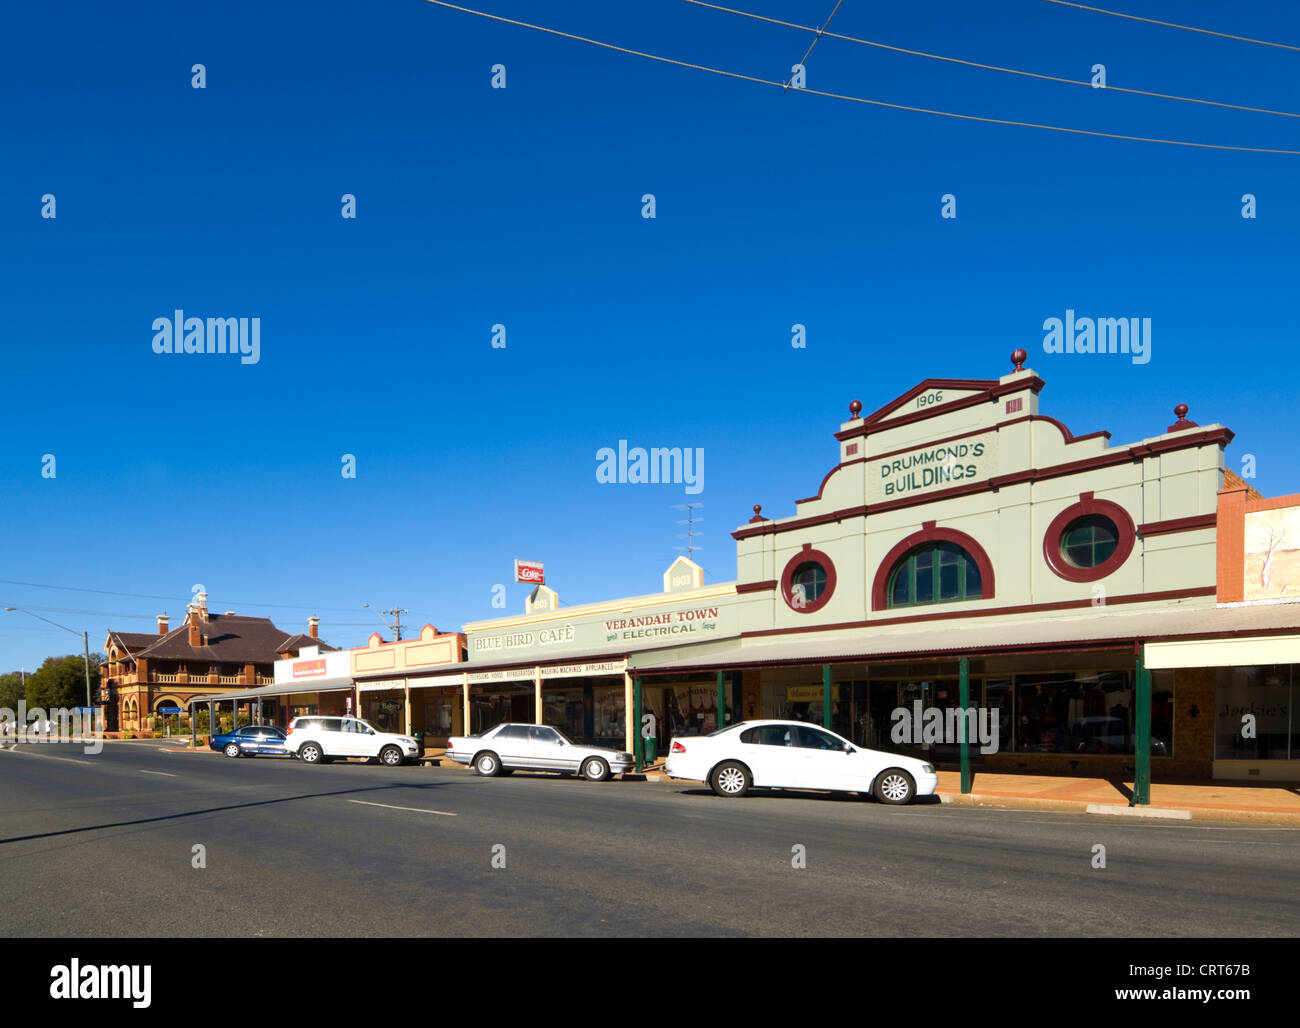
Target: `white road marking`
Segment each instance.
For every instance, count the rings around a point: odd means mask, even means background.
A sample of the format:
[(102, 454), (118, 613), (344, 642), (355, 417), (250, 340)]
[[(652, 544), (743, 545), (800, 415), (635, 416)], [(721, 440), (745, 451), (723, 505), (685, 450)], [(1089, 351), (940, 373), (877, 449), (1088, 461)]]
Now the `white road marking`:
[(177, 775), (173, 773), (162, 772), (139, 769), (142, 773), (144, 773), (172, 777), (176, 777)]
[(43, 753), (36, 753), (26, 749), (19, 750), (16, 744), (7, 751), (14, 752), (30, 755), (80, 764), (93, 765), (95, 762), (73, 758), (61, 757)]
[(431, 810), (423, 808), (414, 808), (350, 799), (348, 802), (385, 808), (406, 811), (434, 814), (444, 816), (459, 816), (454, 813)]

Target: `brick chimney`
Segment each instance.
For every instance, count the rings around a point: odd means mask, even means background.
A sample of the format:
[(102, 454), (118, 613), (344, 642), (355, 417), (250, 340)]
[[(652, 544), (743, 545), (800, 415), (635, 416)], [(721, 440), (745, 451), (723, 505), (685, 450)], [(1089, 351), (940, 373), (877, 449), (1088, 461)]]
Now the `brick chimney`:
[(159, 636), (163, 636), (167, 634), (169, 630), (169, 616), (165, 614), (157, 616), (157, 631)]
[(319, 617), (315, 616), (308, 617), (309, 636), (313, 639), (318, 639)]
[(201, 626), (202, 622), (197, 604), (191, 604), (188, 611), (187, 621), (188, 631), (188, 644), (195, 649), (203, 645)]

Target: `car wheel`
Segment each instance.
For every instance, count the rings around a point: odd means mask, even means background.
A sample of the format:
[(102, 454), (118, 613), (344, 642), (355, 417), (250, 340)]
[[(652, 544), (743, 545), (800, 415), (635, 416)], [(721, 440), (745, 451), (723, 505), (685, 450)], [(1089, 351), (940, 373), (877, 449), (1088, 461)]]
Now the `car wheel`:
[(594, 757), (586, 760), (581, 767), (581, 774), (586, 780), (594, 782), (602, 782), (610, 778), (610, 768), (606, 761), (600, 758)]
[(738, 762), (726, 762), (716, 767), (710, 778), (711, 787), (717, 796), (730, 797), (739, 797), (744, 796), (751, 786), (752, 782), (749, 770), (742, 764)]
[(241, 756), (240, 748), (237, 743), (227, 743), (223, 750), (223, 752), (226, 757), (235, 758)]
[(404, 758), (401, 750), (395, 746), (387, 746), (379, 753), (379, 759), (382, 764), (392, 767), (402, 764)]
[(485, 777), (497, 776), (502, 771), (498, 756), (492, 752), (480, 753), (475, 759), (474, 768), (478, 774)]
[(319, 746), (314, 743), (306, 743), (299, 749), (298, 754), (299, 758), (305, 763), (312, 764), (323, 762), (323, 754)]
[(882, 803), (898, 805), (910, 803), (917, 793), (914, 780), (911, 775), (899, 768), (891, 768), (881, 773), (876, 780), (874, 791), (876, 798)]

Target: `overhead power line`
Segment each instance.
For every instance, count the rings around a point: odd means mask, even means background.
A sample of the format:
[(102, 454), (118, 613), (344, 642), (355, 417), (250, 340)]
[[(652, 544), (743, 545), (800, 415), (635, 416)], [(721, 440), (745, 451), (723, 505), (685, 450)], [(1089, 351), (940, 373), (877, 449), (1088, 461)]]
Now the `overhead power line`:
[[(968, 121), (1036, 129), (1085, 136), (1212, 150), (1300, 156), (1300, 150), (1243, 146), (1131, 135), (959, 113), (901, 104), (801, 87), (797, 92), (896, 110), (933, 115)], [(666, 64), (688, 68), (730, 78), (784, 89), (783, 83), (745, 74), (666, 57), (530, 23), (464, 7), (442, 0), (424, 0), (430, 4), (492, 20), (525, 28)]]
[[(805, 65), (813, 50), (819, 41), (842, 4), (843, 0), (837, 0), (835, 6), (822, 26), (820, 30), (809, 30), (817, 32), (810, 43), (804, 55), (799, 61), (799, 65)], [(788, 89), (789, 80), (784, 84)]]
[[(0, 584), (15, 585), (45, 589), (82, 592), (102, 595), (171, 601), (189, 600), (182, 595), (139, 594), (128, 592), (35, 583), (13, 580), (0, 579)], [(308, 609), (351, 613), (355, 613), (356, 607), (326, 607), (308, 603), (290, 604), (224, 599), (220, 603), (246, 607), (260, 607), (293, 610), (303, 610)]]
[(1165, 21), (1109, 10), (1065, 0), (1045, 0), (1045, 2), (1134, 21), (1258, 45), (1293, 51), (1300, 51), (1300, 46), (1270, 41)]
[[(1096, 88), (1091, 81), (1058, 76), (962, 59), (823, 30), (720, 5), (702, 0), (683, 0), (685, 3), (784, 27), (815, 33), (839, 40), (907, 55), (980, 69), (1064, 84)], [(1105, 91), (1129, 94), (1290, 118), (1300, 118), (1300, 113), (1251, 106), (1164, 93), (1107, 83)]]

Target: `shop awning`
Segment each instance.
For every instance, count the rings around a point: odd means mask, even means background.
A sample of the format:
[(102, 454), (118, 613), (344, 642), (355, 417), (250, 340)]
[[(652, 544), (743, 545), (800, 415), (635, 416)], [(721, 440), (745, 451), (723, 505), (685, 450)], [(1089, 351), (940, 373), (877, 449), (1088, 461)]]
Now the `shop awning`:
[(1285, 664), (1300, 664), (1300, 633), (1292, 634), (1257, 636), (1244, 636), (1208, 640), (1200, 639), (1151, 643), (1146, 646), (1146, 667), (1154, 669), (1228, 667)]
[[(1172, 659), (1165, 654), (1184, 653), (1187, 659), (1201, 651), (1176, 648), (1184, 643), (1217, 644), (1230, 641), (1246, 643), (1234, 651), (1233, 664), (1300, 662), (1300, 642), (1300, 602), (1270, 605), (1167, 608), (1155, 611), (1092, 613), (1091, 609), (1066, 616), (1025, 620), (969, 619), (924, 622), (915, 627), (869, 628), (744, 639), (706, 654), (683, 648), (671, 654), (637, 654), (631, 669), (634, 674), (774, 664), (853, 662), (872, 659), (944, 658), (1066, 646), (1132, 645), (1135, 641), (1147, 642), (1146, 653), (1156, 650), (1159, 660)], [(1147, 657), (1148, 668), (1215, 665), (1158, 663)], [(1285, 659), (1255, 659), (1266, 654), (1292, 654)], [(1219, 651), (1226, 660), (1229, 649)]]
[(351, 691), (353, 682), (349, 679), (334, 678), (294, 683), (275, 684), (239, 691), (231, 691), (194, 698), (188, 701), (189, 705), (240, 700), (340, 691)]

